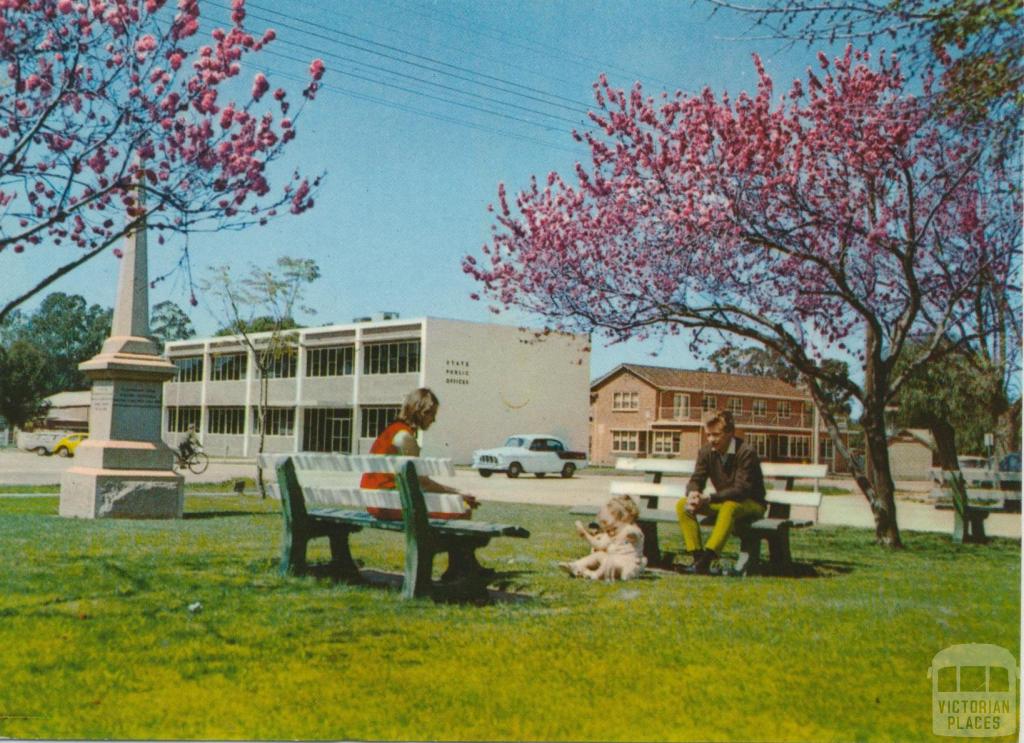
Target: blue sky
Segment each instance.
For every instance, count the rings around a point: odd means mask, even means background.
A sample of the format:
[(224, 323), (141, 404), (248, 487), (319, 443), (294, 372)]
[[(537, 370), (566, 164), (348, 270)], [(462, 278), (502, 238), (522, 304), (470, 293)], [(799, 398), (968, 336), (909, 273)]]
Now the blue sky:
[[(279, 38), (258, 58), (271, 83), (298, 92), (310, 59), (321, 56), (327, 65), (326, 88), (300, 118), (298, 135), (280, 171), (327, 172), (315, 209), (299, 217), (284, 216), (264, 228), (190, 237), (193, 275), (200, 278), (209, 265), (228, 263), (243, 270), (248, 261), (268, 266), (281, 254), (315, 258), (323, 273), (306, 298), (318, 314), (299, 318), (312, 325), (347, 321), (387, 309), (408, 317), (427, 315), (540, 326), (540, 319), (507, 313), (496, 318), (468, 295), (478, 287), (461, 272), (460, 259), (486, 242), (492, 221), (487, 210), (502, 180), (513, 193), (535, 174), (569, 171), (587, 152), (569, 137), (574, 122), (587, 123), (581, 110), (592, 103), (592, 84), (602, 71), (620, 88), (640, 79), (649, 90), (727, 90), (732, 94), (754, 86), (751, 52), (760, 52), (780, 91), (814, 62), (814, 53), (804, 48), (781, 49), (779, 42), (751, 40), (748, 19), (724, 13), (710, 17), (710, 6), (677, 1), (437, 2), (390, 0), (370, 3), (249, 0), (249, 27), (276, 29)], [(624, 361), (693, 367), (699, 364), (679, 340), (608, 345), (595, 337), (591, 369), (595, 377)], [(200, 335), (208, 334), (219, 325), (200, 295), (200, 307), (188, 309), (185, 276), (174, 271), (184, 240), (150, 246), (150, 276), (173, 272), (151, 292), (151, 304), (170, 299), (187, 308)], [(51, 287), (108, 306), (114, 301), (118, 260), (106, 254)], [(0, 256), (8, 288), (37, 282), (46, 267), (68, 256), (41, 252), (31, 257)], [(228, 0), (201, 0), (204, 17), (223, 24)]]

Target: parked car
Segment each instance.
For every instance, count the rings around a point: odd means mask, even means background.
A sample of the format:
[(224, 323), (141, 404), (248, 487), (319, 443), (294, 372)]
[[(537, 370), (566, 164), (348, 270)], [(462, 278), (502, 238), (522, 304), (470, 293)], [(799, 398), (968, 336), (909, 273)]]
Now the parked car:
[(1019, 474), (1022, 470), (1022, 456), (1020, 452), (1011, 452), (1003, 457), (1000, 461), (999, 466), (999, 471), (1003, 473), (1011, 473), (1015, 472)]
[(63, 457), (69, 457), (74, 456), (74, 453), (80, 443), (88, 437), (88, 433), (74, 433), (63, 437), (56, 443), (53, 449), (53, 453)]
[(509, 478), (515, 478), (525, 472), (532, 473), (539, 477), (543, 477), (549, 473), (558, 473), (564, 478), (571, 478), (578, 470), (588, 466), (586, 453), (570, 451), (562, 439), (544, 434), (515, 434), (507, 439), (503, 447), (474, 451), (472, 467), (478, 470), (482, 477), (488, 477), (495, 472), (505, 472)]
[(40, 456), (46, 456), (52, 453), (57, 442), (71, 432), (65, 431), (38, 430), (34, 431), (19, 431), (16, 435), (16, 444), (19, 449), (34, 452)]

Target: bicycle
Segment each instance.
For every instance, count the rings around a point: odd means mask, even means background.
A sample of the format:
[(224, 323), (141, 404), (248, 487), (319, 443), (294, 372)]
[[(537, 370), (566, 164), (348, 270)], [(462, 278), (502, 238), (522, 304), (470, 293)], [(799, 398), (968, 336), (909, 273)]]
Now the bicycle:
[(181, 452), (176, 452), (176, 467), (183, 469), (187, 468), (194, 474), (201, 474), (206, 471), (209, 464), (209, 459), (208, 455), (200, 451), (194, 450), (186, 457), (182, 457)]

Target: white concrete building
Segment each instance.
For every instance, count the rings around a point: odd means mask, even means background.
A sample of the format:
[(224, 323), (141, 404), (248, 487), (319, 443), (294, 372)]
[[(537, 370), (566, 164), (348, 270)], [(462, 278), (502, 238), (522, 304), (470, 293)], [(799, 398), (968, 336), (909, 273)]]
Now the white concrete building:
[[(586, 335), (550, 334), (515, 327), (426, 317), (359, 322), (297, 330), (298, 352), (281, 360), (269, 382), (266, 452), (314, 451), (367, 452), (377, 434), (395, 417), (406, 394), (416, 387), (430, 387), (442, 404), (436, 424), (420, 435), (424, 455), (450, 457), (457, 463), (469, 463), (473, 449), (497, 446), (512, 432), (538, 432), (563, 437), (576, 449), (586, 450), (588, 439), (589, 389), (589, 339)], [(193, 423), (208, 454), (248, 458), (257, 454), (256, 408), (259, 402), (259, 376), (252, 358), (238, 338), (220, 337), (167, 343), (165, 353), (178, 369), (176, 377), (165, 384), (163, 398), (163, 440), (174, 447)]]

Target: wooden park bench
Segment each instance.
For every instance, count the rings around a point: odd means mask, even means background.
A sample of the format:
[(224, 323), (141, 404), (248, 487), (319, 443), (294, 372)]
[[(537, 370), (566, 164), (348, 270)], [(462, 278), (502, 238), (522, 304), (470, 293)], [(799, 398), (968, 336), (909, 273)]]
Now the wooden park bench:
[(985, 533), (984, 523), (990, 513), (1006, 510), (1002, 492), (990, 489), (966, 488), (967, 501), (959, 508), (953, 496), (952, 488), (935, 488), (930, 494), (937, 508), (951, 508), (954, 512), (954, 521), (952, 539), (954, 544), (973, 543), (986, 543), (988, 538)]
[[(422, 493), (417, 475), (450, 476), (455, 474), (450, 460), (444, 459), (368, 455), (306, 454), (263, 455), (264, 467), (275, 466), (284, 517), (284, 538), (280, 569), (283, 574), (301, 575), (307, 572), (307, 545), (313, 538), (328, 537), (332, 556), (328, 568), (332, 575), (351, 582), (363, 581), (350, 549), (349, 536), (366, 528), (404, 533), (406, 545), (402, 594), (404, 598), (436, 597), (473, 599), (487, 597), (486, 582), (493, 572), (479, 565), (475, 552), (496, 537), (528, 538), (529, 532), (521, 527), (463, 519), (430, 519), (430, 512), (459, 512), (463, 508), (459, 494)], [(343, 481), (346, 475), (351, 479), (367, 472), (394, 472), (398, 490), (365, 490)], [(432, 578), (433, 557), (441, 551), (449, 554), (449, 568), (438, 585)], [(402, 520), (382, 519), (368, 513), (367, 508), (401, 509)]]
[[(760, 560), (760, 544), (764, 540), (768, 545), (770, 563), (781, 570), (792, 564), (789, 535), (791, 529), (813, 526), (814, 520), (792, 518), (790, 512), (793, 505), (815, 508), (815, 521), (822, 497), (817, 481), (827, 475), (827, 465), (775, 463), (761, 463), (767, 494), (768, 511), (764, 518), (737, 523), (733, 531), (740, 541), (739, 555), (733, 567), (733, 571), (745, 574), (758, 567)], [(649, 565), (657, 567), (671, 564), (673, 554), (662, 554), (658, 539), (657, 526), (660, 522), (678, 524), (675, 503), (686, 498), (686, 484), (668, 484), (662, 482), (662, 476), (669, 475), (688, 478), (692, 476), (695, 464), (694, 460), (618, 458), (616, 470), (649, 475), (647, 482), (613, 481), (610, 487), (610, 495), (629, 495), (640, 502), (638, 524), (645, 535), (644, 549)], [(810, 479), (815, 484), (811, 492), (793, 490), (795, 479)], [(573, 514), (592, 515), (598, 513), (596, 506), (572, 508)], [(701, 525), (712, 525), (714, 521), (714, 514), (701, 517)], [(771, 487), (776, 483), (782, 483), (783, 489)]]

